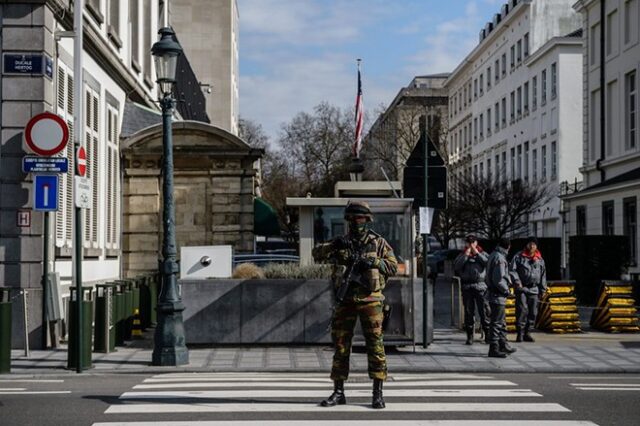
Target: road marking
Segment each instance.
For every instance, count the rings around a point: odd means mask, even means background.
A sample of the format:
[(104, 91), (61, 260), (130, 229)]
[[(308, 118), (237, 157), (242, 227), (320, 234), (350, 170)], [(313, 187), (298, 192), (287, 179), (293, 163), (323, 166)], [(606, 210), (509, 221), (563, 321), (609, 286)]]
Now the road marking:
[(617, 387), (640, 387), (640, 384), (636, 383), (632, 384), (622, 384), (616, 383), (618, 384), (604, 383), (571, 383), (572, 386), (585, 386), (587, 387), (592, 386), (596, 386)]
[(51, 379), (0, 379), (0, 383), (54, 383), (63, 383), (64, 381), (65, 380)]
[(516, 424), (520, 426), (598, 426), (594, 423), (589, 421), (555, 420), (520, 420), (515, 423), (511, 420), (406, 420), (384, 421), (338, 420), (289, 421), (174, 421), (152, 422), (107, 422), (95, 423), (91, 426), (210, 426), (324, 426), (441, 426), (512, 426)]
[(0, 391), (24, 391), (27, 389), (25, 388), (0, 388)]
[[(174, 388), (218, 388), (222, 387), (226, 388), (231, 387), (239, 389), (253, 389), (261, 387), (291, 388), (327, 388), (327, 383), (318, 383), (310, 382), (302, 384), (299, 382), (287, 382), (271, 383), (267, 384), (263, 383), (240, 383), (237, 381), (215, 382), (162, 383), (142, 384), (134, 386), (134, 389), (151, 389)], [(396, 382), (389, 382), (385, 383), (385, 388), (402, 387), (427, 387), (450, 386), (454, 387), (471, 386), (517, 386), (512, 382), (504, 380), (432, 380), (434, 381)], [(346, 382), (345, 389), (362, 388), (371, 389), (371, 383), (352, 383)]]
[(631, 388), (613, 387), (576, 387), (576, 389), (583, 390), (600, 390), (619, 391), (640, 391), (640, 387)]
[[(187, 404), (162, 403), (152, 404), (133, 404), (111, 405), (104, 413), (109, 414), (158, 413), (227, 413), (231, 412), (256, 413), (288, 412), (305, 413), (322, 413), (373, 412), (370, 404), (358, 404), (337, 406), (330, 409), (309, 403), (264, 403), (209, 403)], [(570, 412), (570, 410), (557, 403), (506, 403), (396, 403), (387, 405), (385, 412), (513, 412), (517, 413), (532, 412)]]
[[(319, 398), (326, 397), (327, 391), (303, 390), (221, 390), (219, 391), (169, 391), (147, 392), (127, 392), (121, 395), (119, 399), (144, 399), (167, 398), (218, 398), (222, 399), (229, 398), (237, 399), (256, 398)], [(528, 389), (391, 389), (384, 392), (385, 397), (472, 397), (476, 398), (491, 397), (540, 397), (543, 396)], [(346, 391), (347, 397), (371, 397), (371, 389), (359, 390)]]
[(70, 391), (18, 391), (14, 392), (0, 392), (0, 395), (15, 395), (13, 394), (26, 395), (47, 394), (68, 394), (72, 392)]

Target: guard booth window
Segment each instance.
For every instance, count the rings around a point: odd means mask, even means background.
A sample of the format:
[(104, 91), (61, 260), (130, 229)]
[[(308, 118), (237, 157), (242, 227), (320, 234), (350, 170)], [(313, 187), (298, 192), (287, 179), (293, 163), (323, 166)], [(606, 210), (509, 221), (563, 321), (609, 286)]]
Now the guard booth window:
[[(400, 262), (410, 258), (409, 254), (410, 246), (408, 239), (406, 219), (403, 213), (376, 213), (374, 209), (374, 220), (372, 225), (372, 229), (386, 239), (393, 249)], [(347, 228), (344, 218), (344, 207), (314, 207), (314, 246), (320, 243), (328, 241), (338, 236), (345, 235)]]

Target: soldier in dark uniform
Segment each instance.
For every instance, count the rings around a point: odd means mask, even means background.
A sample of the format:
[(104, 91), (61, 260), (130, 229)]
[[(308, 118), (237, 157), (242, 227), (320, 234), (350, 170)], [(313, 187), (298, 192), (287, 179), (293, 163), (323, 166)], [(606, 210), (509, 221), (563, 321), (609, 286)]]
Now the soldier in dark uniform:
[(509, 273), (509, 266), (506, 257), (510, 247), (510, 241), (502, 238), (494, 251), (489, 257), (487, 264), (486, 274), (490, 307), (490, 347), (488, 357), (504, 358), (517, 350), (508, 344), (506, 336), (506, 321), (505, 310), (506, 300), (509, 295), (509, 289), (512, 285), (512, 279)]
[(332, 338), (334, 345), (334, 353), (331, 378), (334, 382), (334, 392), (320, 403), (323, 407), (346, 404), (344, 389), (344, 381), (348, 378), (350, 353), (355, 324), (359, 317), (365, 339), (367, 353), (369, 377), (373, 379), (373, 389), (372, 408), (385, 408), (381, 385), (387, 376), (387, 368), (383, 342), (383, 290), (388, 278), (397, 272), (397, 262), (393, 250), (383, 237), (371, 230), (372, 214), (367, 202), (353, 201), (348, 204), (345, 210), (345, 218), (348, 223), (348, 231), (347, 235), (337, 237), (324, 244), (316, 246), (313, 250), (313, 256), (316, 261), (331, 260), (334, 264), (333, 276), (334, 290), (338, 293), (340, 286), (349, 285), (343, 301), (337, 301), (331, 327)]

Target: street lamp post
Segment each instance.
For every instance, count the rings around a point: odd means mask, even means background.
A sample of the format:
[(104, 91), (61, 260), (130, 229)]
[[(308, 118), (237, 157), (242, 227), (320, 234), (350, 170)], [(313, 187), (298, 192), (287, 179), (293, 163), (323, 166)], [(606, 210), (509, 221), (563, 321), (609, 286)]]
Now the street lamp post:
[(184, 309), (178, 290), (177, 281), (178, 267), (175, 230), (175, 212), (173, 192), (173, 173), (172, 118), (175, 101), (172, 96), (172, 88), (174, 83), (178, 56), (182, 53), (182, 48), (174, 38), (174, 32), (169, 26), (159, 30), (160, 40), (153, 45), (151, 50), (155, 59), (157, 76), (157, 82), (161, 90), (160, 104), (162, 109), (163, 123), (163, 162), (162, 166), (163, 180), (163, 235), (161, 271), (161, 289), (157, 306), (158, 318), (154, 341), (154, 347), (151, 364), (159, 366), (173, 366), (189, 364), (189, 357), (185, 342), (185, 337), (182, 313)]

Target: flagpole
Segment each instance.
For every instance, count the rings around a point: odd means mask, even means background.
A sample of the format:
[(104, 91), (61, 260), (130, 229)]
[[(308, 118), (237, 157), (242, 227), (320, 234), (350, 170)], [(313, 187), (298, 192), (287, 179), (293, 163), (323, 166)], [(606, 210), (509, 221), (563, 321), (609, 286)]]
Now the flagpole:
[(361, 136), (363, 124), (363, 109), (362, 96), (361, 73), (361, 65), (362, 59), (357, 58), (357, 92), (355, 110), (354, 143), (352, 153), (352, 163), (349, 170), (351, 181), (358, 181), (362, 180), (362, 175), (364, 168), (359, 156), (361, 147)]

